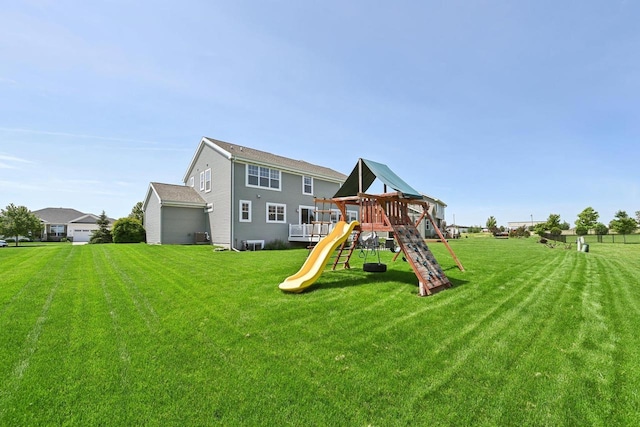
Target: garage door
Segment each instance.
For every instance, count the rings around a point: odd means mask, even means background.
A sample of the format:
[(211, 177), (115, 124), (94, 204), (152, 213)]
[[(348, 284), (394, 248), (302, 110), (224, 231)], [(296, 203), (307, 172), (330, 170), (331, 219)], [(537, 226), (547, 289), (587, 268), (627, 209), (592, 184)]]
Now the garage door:
[(90, 240), (91, 234), (91, 230), (74, 230), (73, 239), (74, 242), (87, 242)]

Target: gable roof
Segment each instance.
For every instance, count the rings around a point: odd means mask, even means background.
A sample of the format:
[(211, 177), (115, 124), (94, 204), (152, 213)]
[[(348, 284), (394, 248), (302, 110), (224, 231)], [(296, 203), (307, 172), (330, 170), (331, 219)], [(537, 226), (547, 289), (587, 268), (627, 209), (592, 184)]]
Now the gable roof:
[[(71, 208), (45, 208), (33, 212), (34, 215), (44, 222), (50, 224), (69, 224), (73, 223), (86, 224), (95, 224), (100, 217), (91, 213), (87, 214)], [(116, 220), (107, 216), (108, 222), (112, 223)]]
[[(99, 218), (98, 216), (91, 214), (86, 214), (82, 216), (69, 221), (70, 223), (89, 224), (95, 224)], [(108, 222), (113, 222), (114, 220), (110, 218), (106, 218), (110, 221)]]
[(206, 207), (206, 202), (195, 189), (189, 186), (181, 185), (167, 184), (155, 182), (151, 182), (145, 200), (144, 206), (146, 206), (152, 193), (156, 195), (159, 203), (163, 205), (190, 207)]
[(69, 208), (52, 208), (50, 207), (31, 212), (43, 221), (52, 224), (66, 224), (86, 215), (86, 214), (77, 210)]
[[(360, 191), (365, 192), (378, 177), (381, 181), (386, 185), (397, 191), (407, 198), (422, 199), (423, 195), (408, 184), (397, 175), (386, 165), (361, 158), (358, 162), (349, 176), (342, 186), (333, 197), (339, 197), (356, 196)], [(362, 171), (360, 174), (360, 165)]]
[(314, 164), (301, 160), (296, 160), (248, 147), (222, 141), (207, 137), (203, 137), (185, 174), (183, 181), (186, 182), (189, 174), (204, 146), (210, 147), (231, 161), (237, 161), (261, 165), (302, 175), (309, 175), (331, 181), (339, 182), (343, 182), (347, 177), (343, 174), (332, 169)]

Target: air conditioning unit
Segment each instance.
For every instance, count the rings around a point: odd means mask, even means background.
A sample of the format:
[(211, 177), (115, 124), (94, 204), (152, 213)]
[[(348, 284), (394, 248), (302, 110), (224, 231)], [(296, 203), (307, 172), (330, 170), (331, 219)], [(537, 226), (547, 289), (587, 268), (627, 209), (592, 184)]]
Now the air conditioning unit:
[(210, 243), (210, 238), (208, 233), (206, 232), (196, 232), (194, 233), (195, 239), (195, 244), (206, 244)]

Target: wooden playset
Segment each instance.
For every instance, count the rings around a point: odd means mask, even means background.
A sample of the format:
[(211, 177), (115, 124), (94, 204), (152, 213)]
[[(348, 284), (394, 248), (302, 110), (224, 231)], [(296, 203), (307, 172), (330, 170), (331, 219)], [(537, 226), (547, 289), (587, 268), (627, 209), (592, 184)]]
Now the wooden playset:
[[(429, 212), (430, 206), (423, 196), (401, 179), (385, 165), (365, 159), (359, 159), (358, 163), (339, 191), (330, 199), (316, 199), (316, 218), (319, 230), (324, 229), (322, 219), (331, 213), (331, 206), (337, 206), (344, 221), (347, 217), (348, 206), (358, 206), (359, 218), (359, 225), (352, 227), (353, 239), (343, 239), (332, 248), (337, 251), (333, 259), (332, 269), (336, 269), (339, 264), (350, 269), (349, 261), (356, 248), (360, 235), (367, 232), (375, 233), (386, 232), (391, 233), (399, 248), (394, 260), (402, 253), (418, 278), (420, 295), (425, 296), (449, 287), (451, 284), (417, 228), (422, 220), (430, 221), (440, 240), (447, 248), (460, 270), (465, 270), (440, 230)], [(366, 191), (377, 177), (384, 185), (383, 194), (367, 194)], [(409, 214), (410, 207), (414, 211), (422, 212), (414, 223)], [(279, 288), (298, 293), (302, 288), (296, 287), (285, 288), (286, 280)], [(387, 192), (388, 186), (397, 191)], [(314, 281), (320, 275), (315, 271)]]

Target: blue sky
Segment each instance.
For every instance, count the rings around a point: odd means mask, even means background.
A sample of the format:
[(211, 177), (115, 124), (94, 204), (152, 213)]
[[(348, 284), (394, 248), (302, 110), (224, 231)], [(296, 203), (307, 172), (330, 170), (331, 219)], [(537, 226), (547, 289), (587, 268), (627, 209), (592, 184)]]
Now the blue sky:
[(491, 214), (504, 226), (509, 221), (540, 220), (555, 212), (572, 224), (580, 210), (591, 205), (607, 224), (618, 209), (631, 214), (640, 209), (640, 3), (632, 1), (331, 1), (109, 1), (20, 0), (4, 3), (0, 17), (0, 207), (13, 203), (35, 210), (47, 207), (67, 207), (117, 218), (128, 215), (135, 203), (143, 199), (150, 181), (179, 184), (202, 135), (326, 166), (348, 174), (360, 157), (385, 163), (413, 187), (447, 202), (447, 221), (467, 225), (483, 225)]

